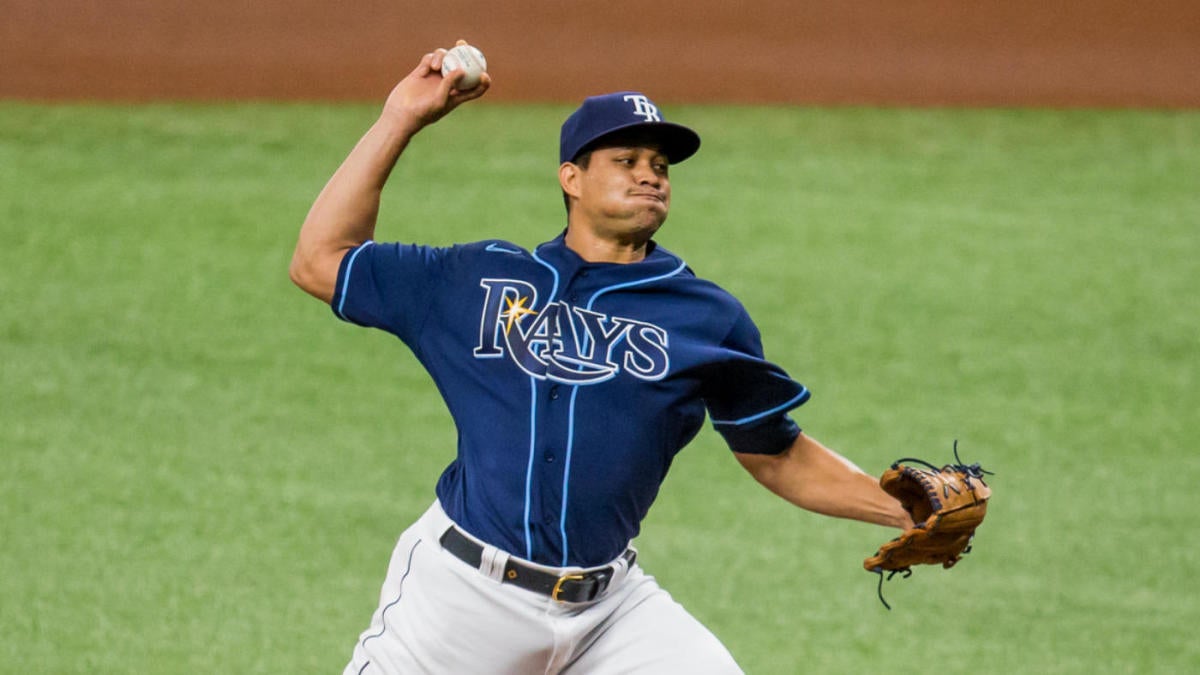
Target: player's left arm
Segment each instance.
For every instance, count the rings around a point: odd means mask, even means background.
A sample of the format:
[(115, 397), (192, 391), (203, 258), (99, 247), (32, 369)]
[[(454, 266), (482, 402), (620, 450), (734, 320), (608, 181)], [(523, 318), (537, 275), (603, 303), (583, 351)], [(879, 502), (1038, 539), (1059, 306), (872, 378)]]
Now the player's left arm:
[(820, 514), (906, 529), (912, 525), (912, 519), (899, 502), (881, 488), (877, 479), (867, 474), (847, 459), (801, 432), (788, 448), (778, 455), (735, 453), (742, 466), (760, 483), (776, 494), (797, 506)]

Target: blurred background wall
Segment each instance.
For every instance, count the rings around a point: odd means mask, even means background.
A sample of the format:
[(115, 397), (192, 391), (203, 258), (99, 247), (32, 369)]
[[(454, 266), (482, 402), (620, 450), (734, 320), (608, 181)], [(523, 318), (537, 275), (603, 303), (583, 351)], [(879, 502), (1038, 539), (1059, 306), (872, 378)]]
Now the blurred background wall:
[(113, 99), (134, 101), (169, 99), (378, 100), (426, 51), (464, 37), (484, 50), (495, 81), (491, 101), (572, 101), (607, 89), (640, 89), (663, 101), (764, 103), (1150, 107), (1200, 107), (1200, 0), (980, 0), (723, 1), (523, 0), (501, 2), (365, 0), (0, 0), (0, 98), (39, 100)]

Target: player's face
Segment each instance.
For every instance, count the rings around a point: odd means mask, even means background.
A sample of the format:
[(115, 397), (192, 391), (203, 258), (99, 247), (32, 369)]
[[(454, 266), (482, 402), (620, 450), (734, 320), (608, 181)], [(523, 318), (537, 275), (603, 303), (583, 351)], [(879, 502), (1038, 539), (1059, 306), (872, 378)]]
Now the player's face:
[(669, 163), (656, 144), (629, 144), (598, 148), (593, 151), (586, 168), (580, 168), (577, 186), (579, 215), (602, 235), (609, 233), (618, 236), (652, 236), (667, 218), (670, 201)]

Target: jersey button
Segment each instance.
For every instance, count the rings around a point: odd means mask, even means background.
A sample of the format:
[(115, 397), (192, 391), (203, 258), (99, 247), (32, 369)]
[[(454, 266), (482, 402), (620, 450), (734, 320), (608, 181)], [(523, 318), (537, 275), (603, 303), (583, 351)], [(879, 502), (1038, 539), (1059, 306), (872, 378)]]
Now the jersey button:
[(556, 457), (554, 453), (548, 451), (544, 453), (544, 461), (547, 463), (552, 463), (555, 461)]
[(552, 400), (557, 400), (559, 397), (559, 390), (558, 386), (552, 386), (549, 391), (549, 398)]

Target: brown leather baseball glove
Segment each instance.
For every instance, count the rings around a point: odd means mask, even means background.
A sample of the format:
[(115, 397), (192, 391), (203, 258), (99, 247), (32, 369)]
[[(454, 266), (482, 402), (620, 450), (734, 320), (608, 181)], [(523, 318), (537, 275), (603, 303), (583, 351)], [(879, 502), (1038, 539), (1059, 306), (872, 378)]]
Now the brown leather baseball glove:
[(881, 576), (881, 587), (884, 571), (889, 573), (889, 579), (897, 573), (911, 574), (911, 566), (921, 564), (940, 564), (945, 568), (951, 568), (970, 550), (975, 530), (984, 520), (991, 491), (982, 478), (989, 473), (978, 464), (964, 465), (958, 457), (956, 442), (955, 447), (955, 463), (940, 468), (918, 459), (908, 458), (897, 460), (881, 477), (880, 486), (897, 499), (913, 518), (914, 526), (881, 547), (875, 554), (864, 561), (864, 568)]

